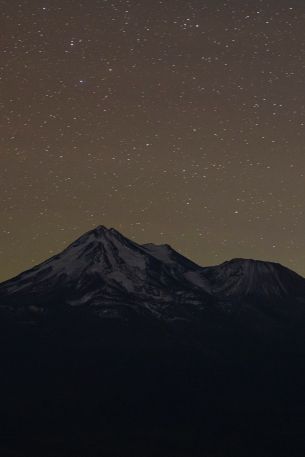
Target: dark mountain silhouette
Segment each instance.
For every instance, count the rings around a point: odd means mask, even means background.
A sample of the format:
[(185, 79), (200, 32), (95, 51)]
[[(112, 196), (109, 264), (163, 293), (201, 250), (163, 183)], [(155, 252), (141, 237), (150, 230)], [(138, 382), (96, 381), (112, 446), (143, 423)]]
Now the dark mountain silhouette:
[(128, 239), (114, 229), (100, 226), (82, 236), (58, 255), (0, 285), (0, 359), (2, 370), (0, 388), (0, 454), (6, 456), (165, 456), (169, 457), (180, 456), (304, 456), (305, 449), (305, 279), (279, 264), (247, 259), (234, 259), (214, 267), (201, 267), (178, 253), (168, 245), (138, 244)]

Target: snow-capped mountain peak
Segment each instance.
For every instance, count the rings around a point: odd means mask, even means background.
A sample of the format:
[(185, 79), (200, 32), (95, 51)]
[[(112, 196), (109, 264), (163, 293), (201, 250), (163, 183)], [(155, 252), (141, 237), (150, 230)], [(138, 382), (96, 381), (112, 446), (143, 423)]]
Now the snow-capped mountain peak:
[(201, 267), (177, 252), (168, 244), (159, 245), (148, 243), (141, 245), (127, 238), (114, 228), (108, 228), (101, 225), (83, 235), (58, 254), (37, 266), (0, 285), (0, 302), (10, 301), (9, 297), (13, 297), (14, 303), (20, 296), (22, 301), (31, 302), (35, 299), (39, 303), (54, 301), (54, 294), (68, 304), (80, 304), (89, 303), (103, 307), (107, 303), (117, 302), (124, 303), (131, 301), (155, 310), (161, 303), (168, 315), (169, 303), (173, 314), (177, 313), (176, 303), (187, 303), (186, 309), (178, 308), (182, 315), (188, 314), (190, 303), (195, 305), (200, 309), (212, 301), (233, 301), (253, 299), (275, 302), (282, 299), (286, 300), (305, 296), (305, 280), (290, 270), (278, 264), (248, 259), (234, 259), (212, 267)]
[[(158, 248), (157, 253), (128, 239), (114, 228), (107, 228), (101, 225), (83, 235), (58, 254), (39, 265), (0, 286), (6, 294), (30, 293), (43, 294), (60, 288), (69, 289), (69, 296), (77, 291), (81, 294), (87, 294), (90, 288), (90, 295), (108, 296), (120, 294), (135, 294), (140, 297), (159, 297), (164, 299), (173, 295), (174, 291), (183, 288), (182, 283), (184, 279), (180, 272), (192, 263), (178, 254), (169, 246)], [(161, 254), (165, 249), (168, 254), (167, 260)]]

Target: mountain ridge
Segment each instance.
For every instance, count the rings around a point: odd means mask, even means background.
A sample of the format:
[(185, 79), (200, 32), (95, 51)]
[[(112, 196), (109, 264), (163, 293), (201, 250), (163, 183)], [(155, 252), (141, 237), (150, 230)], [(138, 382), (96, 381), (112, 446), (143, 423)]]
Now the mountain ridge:
[(61, 252), (43, 262), (11, 279), (0, 284), (0, 304), (27, 303), (26, 308), (32, 302), (46, 310), (46, 304), (58, 299), (70, 306), (93, 305), (89, 308), (98, 308), (101, 316), (107, 314), (114, 302), (117, 310), (120, 302), (123, 306), (128, 303), (129, 308), (141, 313), (149, 313), (161, 319), (184, 318), (192, 319), (191, 314), (200, 315), (203, 309), (212, 308), (222, 301), (227, 302), (227, 309), (237, 309), (239, 301), (266, 301), (276, 307), (277, 302), (287, 301), (300, 302), (305, 295), (305, 279), (296, 273), (280, 264), (252, 259), (236, 258), (218, 265), (202, 267), (193, 262), (175, 250), (168, 244), (158, 245), (151, 243), (139, 244), (130, 240), (115, 229), (101, 225), (85, 233), (70, 244)]
[(112, 227), (108, 228), (103, 225), (99, 225), (93, 229), (89, 230), (70, 243), (61, 251), (31, 267), (11, 277), (0, 282), (0, 287), (5, 284), (18, 278), (28, 272), (36, 269), (44, 265), (57, 258), (67, 251), (70, 248), (79, 244), (84, 240), (92, 236), (96, 239), (102, 235), (109, 234), (114, 234), (121, 239), (124, 239), (138, 248), (142, 248), (148, 251), (156, 248), (160, 249), (161, 248), (183, 258), (191, 265), (197, 268), (215, 268), (239, 262), (246, 263), (258, 262), (262, 264), (267, 264), (281, 267), (293, 272), (297, 276), (305, 280), (305, 277), (282, 264), (278, 262), (251, 258), (243, 258), (239, 257), (226, 260), (218, 264), (203, 266), (184, 256), (184, 255), (177, 251), (170, 245), (166, 243), (162, 244), (148, 243), (138, 244), (122, 235), (119, 231)]

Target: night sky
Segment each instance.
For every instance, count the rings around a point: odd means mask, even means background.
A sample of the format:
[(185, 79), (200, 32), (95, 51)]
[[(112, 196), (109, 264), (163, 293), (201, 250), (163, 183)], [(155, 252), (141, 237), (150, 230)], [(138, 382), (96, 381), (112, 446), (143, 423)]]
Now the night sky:
[(0, 279), (4, 280), (58, 252), (84, 232), (100, 224), (115, 228), (137, 242), (169, 243), (180, 252), (202, 265), (216, 264), (234, 257), (256, 258), (277, 261), (305, 275), (305, 2), (285, 0), (254, 1), (238, 0), (165, 0), (161, 1), (113, 0), (3, 0), (0, 12), (0, 219)]

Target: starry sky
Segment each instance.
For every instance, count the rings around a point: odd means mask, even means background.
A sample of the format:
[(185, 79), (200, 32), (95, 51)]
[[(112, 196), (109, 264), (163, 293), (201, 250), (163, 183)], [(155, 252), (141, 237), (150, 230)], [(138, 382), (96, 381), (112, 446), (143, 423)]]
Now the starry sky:
[(305, 3), (298, 0), (141, 0), (3, 0), (0, 13), (0, 280), (7, 279), (60, 251), (82, 233), (100, 224), (115, 228), (137, 242), (167, 243), (201, 265), (212, 265), (236, 257), (256, 258), (280, 262), (305, 276), (305, 224), (304, 207), (305, 173)]

